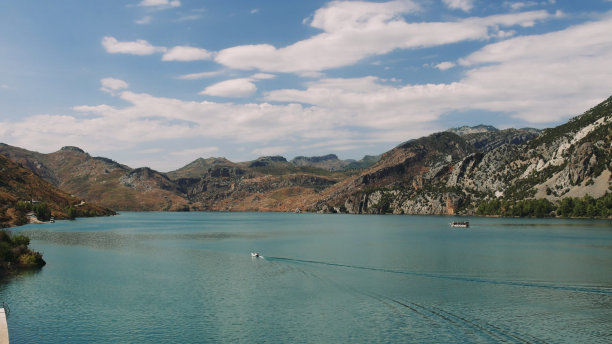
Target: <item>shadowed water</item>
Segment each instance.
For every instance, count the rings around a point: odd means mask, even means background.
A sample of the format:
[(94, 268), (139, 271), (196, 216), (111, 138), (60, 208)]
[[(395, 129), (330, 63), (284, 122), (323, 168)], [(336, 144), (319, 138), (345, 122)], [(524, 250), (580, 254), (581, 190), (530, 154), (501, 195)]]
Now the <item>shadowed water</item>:
[[(452, 229), (447, 225), (453, 218), (418, 216), (362, 216), (266, 213), (127, 213), (111, 218), (96, 218), (26, 226), (18, 229), (31, 237), (31, 247), (42, 252), (48, 264), (39, 272), (26, 274), (0, 285), (0, 299), (10, 304), (9, 327), (11, 343), (155, 343), (249, 342), (266, 343), (378, 342), (397, 343), (543, 343), (610, 342), (612, 335), (612, 227), (610, 221), (473, 218), (469, 229)], [(252, 258), (249, 252), (260, 252), (264, 258)]]

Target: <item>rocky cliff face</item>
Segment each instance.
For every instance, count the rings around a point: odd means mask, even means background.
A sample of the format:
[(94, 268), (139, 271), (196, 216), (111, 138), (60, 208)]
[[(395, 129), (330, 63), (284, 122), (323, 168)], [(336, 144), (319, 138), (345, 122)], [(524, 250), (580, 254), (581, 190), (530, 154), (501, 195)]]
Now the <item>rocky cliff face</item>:
[[(407, 142), (382, 155), (380, 161), (357, 176), (350, 178), (323, 192), (324, 196), (313, 206), (313, 210), (326, 212), (373, 213), (439, 214), (449, 212), (448, 204), (453, 208), (458, 201), (453, 191), (442, 186), (440, 182), (452, 174), (452, 164), (463, 159), (475, 150), (459, 135), (449, 132), (443, 132)], [(440, 190), (433, 190), (433, 186), (442, 187)]]
[(479, 151), (485, 153), (502, 146), (507, 145), (520, 145), (538, 136), (541, 130), (530, 128), (517, 129), (509, 128), (511, 129), (499, 130), (495, 130), (484, 132), (475, 132), (477, 133), (468, 132), (462, 135), (462, 137)]
[(554, 201), (566, 196), (579, 197), (589, 194), (594, 197), (600, 197), (609, 192), (612, 154), (612, 97), (582, 115), (570, 120), (567, 124), (541, 132), (534, 129), (511, 129), (500, 131), (483, 125), (473, 129), (464, 127), (406, 143), (383, 155), (379, 163), (359, 175), (330, 188), (325, 197), (317, 201), (312, 207), (313, 211), (361, 213), (428, 214), (471, 214), (479, 201), (496, 198), (514, 200), (533, 198), (546, 198)]
[[(612, 154), (610, 142), (612, 123), (612, 103), (610, 99), (561, 126), (547, 130), (529, 142), (515, 146), (506, 145), (486, 153), (481, 163), (470, 169), (462, 180), (450, 181), (459, 187), (485, 193), (489, 197), (495, 196), (516, 199), (536, 197), (555, 200), (561, 197), (588, 193), (594, 197), (601, 197), (608, 191), (609, 171)], [(600, 187), (589, 187), (596, 184)]]

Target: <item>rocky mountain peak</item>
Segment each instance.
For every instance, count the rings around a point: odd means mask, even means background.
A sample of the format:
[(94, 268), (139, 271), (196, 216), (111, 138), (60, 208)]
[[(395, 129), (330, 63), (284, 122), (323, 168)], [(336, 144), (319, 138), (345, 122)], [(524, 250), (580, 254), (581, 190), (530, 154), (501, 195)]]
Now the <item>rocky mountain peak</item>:
[(287, 160), (285, 157), (281, 156), (262, 156), (255, 160), (259, 161), (263, 161), (278, 162), (287, 162)]
[(291, 162), (297, 165), (301, 162), (306, 162), (315, 163), (327, 161), (332, 160), (339, 160), (336, 154), (327, 154), (327, 155), (321, 156), (308, 157), (304, 156), (298, 156), (294, 158)]
[(296, 157), (290, 162), (294, 165), (300, 167), (311, 167), (318, 168), (330, 171), (336, 171), (341, 170), (355, 160), (340, 160), (337, 155), (333, 154), (328, 154), (323, 156), (312, 156), (314, 157), (298, 156)]
[(285, 163), (287, 162), (286, 158), (285, 158), (281, 156), (264, 156), (258, 158), (254, 161), (252, 161), (249, 165), (249, 167), (262, 167), (267, 166), (273, 163)]
[(65, 146), (61, 148), (60, 151), (71, 151), (79, 153), (86, 154), (85, 151), (75, 146)]
[(463, 126), (455, 128), (448, 129), (447, 131), (454, 133), (461, 136), (469, 134), (484, 133), (495, 132), (499, 130), (493, 126), (481, 124), (480, 125), (474, 126)]

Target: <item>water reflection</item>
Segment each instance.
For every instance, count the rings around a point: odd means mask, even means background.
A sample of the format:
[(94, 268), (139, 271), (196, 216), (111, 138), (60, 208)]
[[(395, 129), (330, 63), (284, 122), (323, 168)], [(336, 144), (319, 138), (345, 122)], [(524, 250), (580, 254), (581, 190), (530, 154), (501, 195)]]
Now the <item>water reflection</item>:
[(255, 240), (262, 239), (270, 235), (265, 233), (215, 232), (177, 233), (123, 233), (115, 231), (59, 232), (54, 232), (43, 230), (23, 230), (19, 233), (29, 236), (31, 240), (37, 240), (49, 243), (64, 245), (72, 245), (83, 246), (106, 249), (123, 249), (136, 246), (147, 241), (159, 241), (182, 240), (192, 241), (197, 240), (203, 240), (208, 241), (215, 240), (234, 239)]

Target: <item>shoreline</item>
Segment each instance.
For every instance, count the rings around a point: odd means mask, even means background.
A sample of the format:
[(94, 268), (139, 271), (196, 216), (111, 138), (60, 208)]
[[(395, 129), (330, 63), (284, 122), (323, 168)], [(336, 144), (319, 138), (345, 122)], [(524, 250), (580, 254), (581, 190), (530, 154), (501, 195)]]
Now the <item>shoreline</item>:
[[(539, 217), (527, 216), (523, 217), (517, 216), (489, 215), (479, 215), (473, 214), (469, 215), (465, 214), (394, 214), (390, 213), (384, 214), (354, 213), (311, 212), (307, 211), (301, 211), (298, 213), (291, 211), (252, 211), (212, 210), (182, 211), (176, 211), (154, 210), (149, 211), (135, 210), (117, 210), (114, 215), (110, 215), (94, 216), (97, 217), (104, 217), (121, 215), (121, 212), (146, 213), (226, 213), (285, 213), (308, 214), (346, 215), (375, 216), (441, 216), (448, 217), (471, 218), (497, 218), (520, 219), (557, 219), (580, 220), (612, 220), (612, 215), (607, 217), (573, 217), (551, 216)], [(69, 220), (67, 219), (57, 219), (53, 221), (41, 221), (37, 219), (34, 219), (25, 224), (19, 225), (9, 224), (5, 227), (0, 227), (2, 229), (9, 230), (31, 224), (51, 224), (61, 220)], [(89, 218), (87, 217), (78, 217), (81, 218)], [(77, 218), (72, 220), (77, 220)]]

